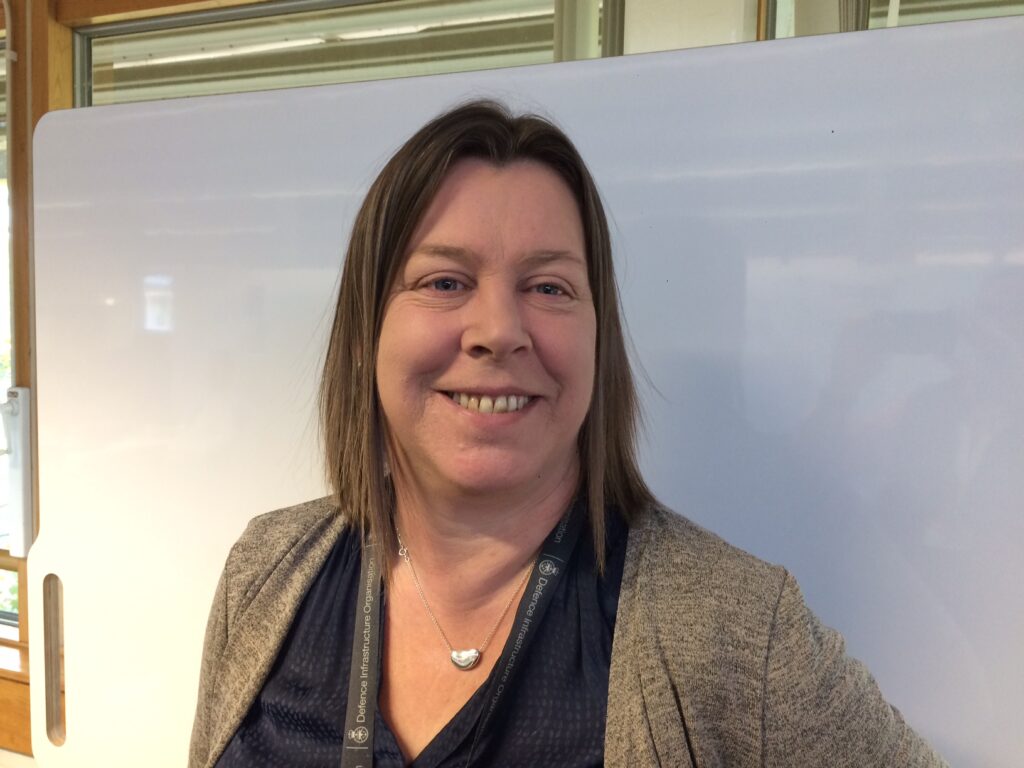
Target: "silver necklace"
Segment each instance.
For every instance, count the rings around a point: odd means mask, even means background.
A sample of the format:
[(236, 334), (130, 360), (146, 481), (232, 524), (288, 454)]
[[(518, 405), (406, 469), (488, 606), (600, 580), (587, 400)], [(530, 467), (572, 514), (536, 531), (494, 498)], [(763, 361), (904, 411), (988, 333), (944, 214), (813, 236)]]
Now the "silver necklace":
[(511, 594), (501, 613), (479, 647), (459, 650), (454, 647), (448, 638), (431, 608), (426, 598), (421, 584), (407, 548), (402, 541), (400, 534), (397, 534), (400, 547), (399, 554), (409, 567), (418, 594), (434, 626), (450, 653), (450, 660), (457, 669), (467, 671), (475, 667), (513, 603), (516, 596), (527, 580), (532, 570), (532, 559), (531, 567), (527, 569)]

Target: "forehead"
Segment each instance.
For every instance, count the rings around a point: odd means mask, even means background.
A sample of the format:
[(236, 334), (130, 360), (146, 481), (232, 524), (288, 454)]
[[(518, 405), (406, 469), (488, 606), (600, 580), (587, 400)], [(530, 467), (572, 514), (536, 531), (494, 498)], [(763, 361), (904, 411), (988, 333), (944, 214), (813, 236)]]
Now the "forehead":
[(582, 220), (576, 199), (565, 181), (550, 167), (538, 161), (523, 159), (500, 165), (476, 157), (458, 160), (445, 176), (435, 196), (429, 203), (408, 244), (407, 256), (424, 246), (468, 246), (497, 238), (510, 247), (529, 244), (550, 250), (579, 250), (581, 257), (584, 238)]

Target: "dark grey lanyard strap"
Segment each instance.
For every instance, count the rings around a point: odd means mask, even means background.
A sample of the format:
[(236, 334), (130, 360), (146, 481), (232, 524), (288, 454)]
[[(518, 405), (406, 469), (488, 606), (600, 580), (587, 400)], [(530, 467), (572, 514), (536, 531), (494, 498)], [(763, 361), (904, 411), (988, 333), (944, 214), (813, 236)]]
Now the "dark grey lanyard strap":
[(374, 725), (377, 705), (380, 663), (380, 605), (381, 579), (374, 546), (363, 543), (362, 562), (357, 611), (353, 636), (348, 697), (341, 763), (342, 768), (373, 768)]

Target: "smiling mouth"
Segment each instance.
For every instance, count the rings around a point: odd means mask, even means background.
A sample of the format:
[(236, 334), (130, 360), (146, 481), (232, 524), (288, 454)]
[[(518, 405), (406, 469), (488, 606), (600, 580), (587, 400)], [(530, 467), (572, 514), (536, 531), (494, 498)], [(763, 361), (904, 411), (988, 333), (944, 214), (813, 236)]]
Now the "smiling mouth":
[(488, 414), (510, 413), (523, 409), (532, 401), (533, 397), (513, 394), (492, 397), (488, 396), (471, 395), (466, 393), (446, 392), (445, 394), (461, 407), (471, 411)]

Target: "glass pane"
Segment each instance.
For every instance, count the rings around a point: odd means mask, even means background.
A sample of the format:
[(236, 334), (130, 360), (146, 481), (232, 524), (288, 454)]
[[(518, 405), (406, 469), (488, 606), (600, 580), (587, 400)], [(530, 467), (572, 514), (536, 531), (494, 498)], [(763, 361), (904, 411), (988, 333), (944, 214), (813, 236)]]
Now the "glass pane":
[(662, 0), (626, 0), (624, 8), (624, 34), (623, 49), (626, 54), (660, 51), (753, 41), (757, 38), (758, 0), (698, 0), (694, 2), (666, 2)]
[(554, 0), (397, 0), (341, 8), (92, 39), (92, 104), (100, 104), (421, 75), (550, 62), (553, 58)]
[[(903, 26), (929, 23), (994, 17), (1024, 14), (1024, 3), (1019, 0), (901, 0), (894, 2), (887, 0), (871, 0), (869, 23), (869, 28), (879, 28), (898, 25)], [(890, 14), (894, 17), (895, 24), (889, 24)]]
[(0, 570), (0, 624), (16, 624), (18, 611), (18, 575), (15, 571)]
[(1015, 15), (1024, 13), (1024, 0), (854, 0), (821, 2), (821, 0), (774, 0), (774, 38), (779, 38), (858, 30)]

